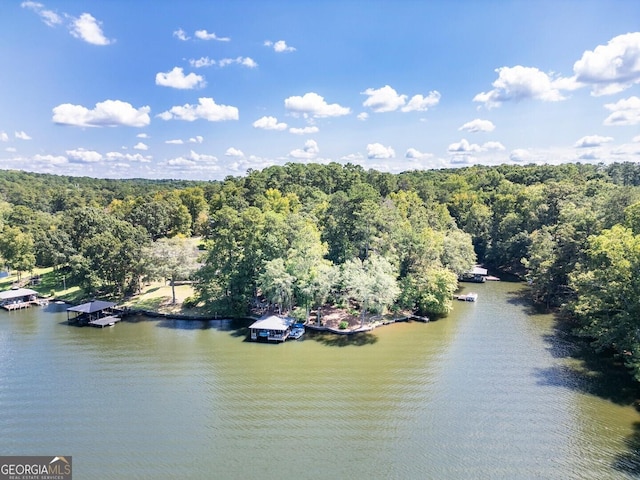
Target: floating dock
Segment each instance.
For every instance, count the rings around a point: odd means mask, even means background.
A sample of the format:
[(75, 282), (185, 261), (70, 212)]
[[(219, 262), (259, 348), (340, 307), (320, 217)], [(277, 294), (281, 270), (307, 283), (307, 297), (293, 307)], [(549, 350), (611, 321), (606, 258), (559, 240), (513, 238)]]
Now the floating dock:
[(470, 292), (470, 293), (458, 295), (456, 296), (457, 300), (470, 302), (474, 302), (478, 299), (478, 294), (473, 292)]

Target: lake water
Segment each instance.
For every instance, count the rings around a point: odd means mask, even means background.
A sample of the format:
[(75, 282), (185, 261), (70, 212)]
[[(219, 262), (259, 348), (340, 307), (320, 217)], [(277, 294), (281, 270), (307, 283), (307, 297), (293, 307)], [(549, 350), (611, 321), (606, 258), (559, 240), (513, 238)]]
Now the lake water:
[(519, 298), (523, 285), (501, 282), (472, 285), (479, 294), (478, 303), (456, 302), (455, 311), (447, 318), (431, 323), (401, 323), (380, 328), (369, 334), (353, 337), (307, 335), (300, 341), (268, 345), (247, 342), (243, 325), (231, 322), (126, 321), (106, 329), (66, 326), (66, 313), (53, 306), (0, 314), (0, 455), (72, 455), (76, 479), (274, 478), (489, 479), (615, 479), (640, 477), (640, 415), (631, 404), (639, 394), (619, 372), (588, 369), (591, 362), (577, 359), (575, 350), (548, 315), (534, 315)]

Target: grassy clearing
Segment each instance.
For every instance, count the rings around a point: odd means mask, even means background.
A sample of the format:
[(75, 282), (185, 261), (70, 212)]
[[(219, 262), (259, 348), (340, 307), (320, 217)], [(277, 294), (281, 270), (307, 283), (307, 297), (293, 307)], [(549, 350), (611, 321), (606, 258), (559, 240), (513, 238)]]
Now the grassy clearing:
[[(12, 272), (9, 276), (0, 279), (0, 290), (6, 290), (16, 286), (30, 288), (38, 292), (41, 296), (46, 297), (63, 298), (70, 301), (77, 296), (82, 296), (83, 293), (78, 286), (67, 284), (66, 280), (63, 273), (54, 271), (52, 267), (46, 268), (35, 268), (31, 273), (23, 273), (18, 283), (18, 277), (16, 272)], [(36, 276), (40, 276), (41, 281), (37, 284), (32, 284), (29, 279)]]
[[(156, 282), (144, 287), (142, 292), (129, 298), (114, 301), (123, 306), (166, 313), (179, 313), (195, 315), (201, 313), (198, 309), (183, 309), (182, 304), (185, 298), (193, 295), (193, 289), (191, 285), (182, 285), (176, 286), (176, 304), (172, 304), (172, 294), (171, 287), (163, 282)], [(31, 274), (23, 274), (19, 286), (36, 290), (41, 297), (61, 299), (71, 303), (80, 303), (87, 300), (88, 294), (77, 285), (71, 284), (69, 279), (60, 271), (55, 271), (51, 268), (35, 268)], [(18, 278), (16, 272), (0, 280), (0, 291), (10, 289), (18, 284)], [(41, 281), (37, 284), (31, 284), (29, 279), (33, 276), (40, 276)]]
[(176, 313), (190, 315), (204, 314), (202, 311), (196, 308), (187, 309), (182, 306), (185, 299), (193, 295), (194, 291), (192, 285), (179, 285), (175, 287), (176, 295), (176, 303), (172, 305), (172, 288), (164, 282), (155, 282), (146, 286), (141, 293), (134, 296), (123, 302), (122, 305), (134, 308), (154, 311), (162, 313)]

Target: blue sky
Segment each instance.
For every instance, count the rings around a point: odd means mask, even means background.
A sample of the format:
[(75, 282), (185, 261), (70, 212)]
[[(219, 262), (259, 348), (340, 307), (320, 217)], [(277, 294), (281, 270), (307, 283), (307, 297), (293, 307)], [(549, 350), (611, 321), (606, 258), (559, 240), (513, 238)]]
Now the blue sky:
[(212, 180), (290, 162), (348, 162), (388, 172), (485, 164), (640, 161), (640, 2), (634, 0), (516, 1), (504, 0), (402, 1), (249, 1), (96, 0), (92, 1), (5, 1), (0, 9), (0, 168), (111, 178), (174, 178)]

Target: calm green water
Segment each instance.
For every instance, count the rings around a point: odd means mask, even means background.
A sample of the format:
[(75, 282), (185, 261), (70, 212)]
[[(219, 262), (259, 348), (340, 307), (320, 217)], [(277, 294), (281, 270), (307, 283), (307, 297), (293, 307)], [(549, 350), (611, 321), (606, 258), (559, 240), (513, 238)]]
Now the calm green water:
[(603, 479), (638, 478), (639, 414), (630, 404), (634, 392), (628, 393), (618, 379), (584, 369), (561, 334), (556, 333), (551, 316), (531, 314), (517, 296), (520, 285), (503, 282), (473, 286), (480, 296), (477, 304), (457, 302), (453, 315), (436, 322), (391, 325), (347, 343), (343, 337), (308, 336), (302, 341), (271, 345), (245, 342), (245, 332), (230, 322), (124, 322), (106, 329), (68, 327), (65, 312), (55, 312), (55, 307), (0, 314), (0, 454), (33, 455), (73, 455), (74, 479), (274, 478), (489, 479)]

